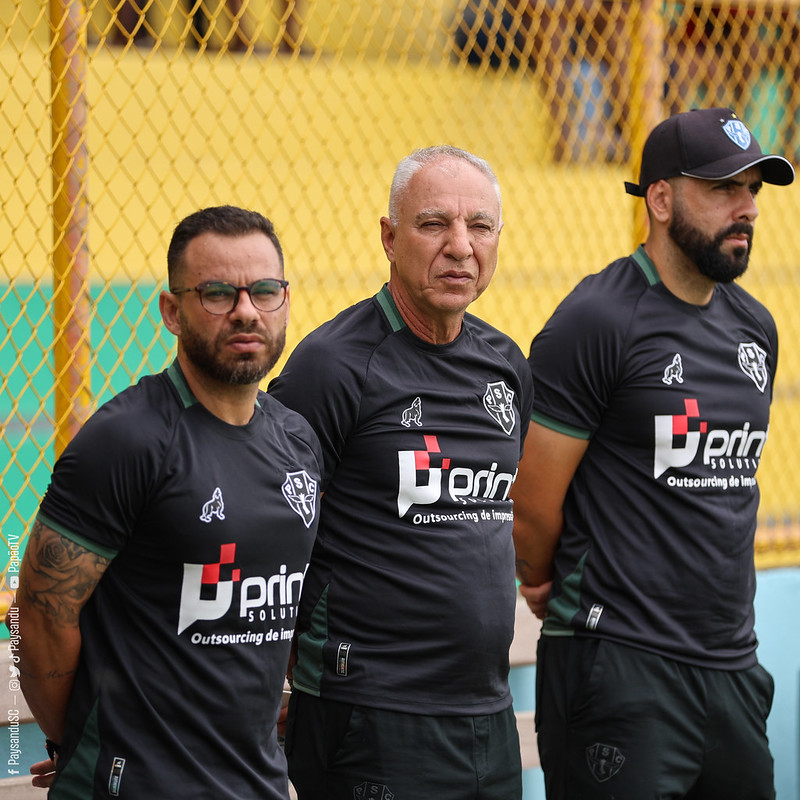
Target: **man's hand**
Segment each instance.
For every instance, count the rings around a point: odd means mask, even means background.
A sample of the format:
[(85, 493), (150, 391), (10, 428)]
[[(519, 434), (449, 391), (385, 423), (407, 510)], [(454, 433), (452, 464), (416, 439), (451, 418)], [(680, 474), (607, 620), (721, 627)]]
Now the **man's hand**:
[(549, 581), (537, 586), (532, 586), (524, 584), (520, 585), (520, 593), (525, 599), (529, 608), (541, 620), (545, 619), (547, 603), (551, 588), (553, 582)]
[(52, 784), (55, 778), (55, 761), (51, 759), (48, 759), (34, 764), (30, 767), (30, 772), (35, 776), (32, 780), (32, 786), (39, 788), (49, 788)]

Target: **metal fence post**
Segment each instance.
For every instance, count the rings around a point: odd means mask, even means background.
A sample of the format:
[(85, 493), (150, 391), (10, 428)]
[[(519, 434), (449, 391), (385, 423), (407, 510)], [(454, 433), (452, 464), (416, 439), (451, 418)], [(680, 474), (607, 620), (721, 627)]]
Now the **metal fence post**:
[(83, 0), (50, 0), (51, 47), (53, 216), (54, 233), (53, 254), (53, 298), (55, 405), (55, 451), (57, 457), (89, 415), (91, 404), (90, 371), (90, 321), (87, 178), (88, 170), (86, 77), (87, 73), (87, 47), (86, 14)]

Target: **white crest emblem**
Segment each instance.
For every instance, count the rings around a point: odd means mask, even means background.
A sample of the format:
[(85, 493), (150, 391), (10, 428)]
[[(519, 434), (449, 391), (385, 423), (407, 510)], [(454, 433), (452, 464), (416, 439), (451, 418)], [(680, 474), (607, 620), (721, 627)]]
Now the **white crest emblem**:
[(488, 383), (483, 399), (484, 405), (491, 417), (496, 420), (507, 435), (511, 435), (515, 424), (515, 411), (513, 406), (514, 392), (508, 388), (503, 380), (495, 382)]
[(758, 389), (762, 393), (764, 392), (767, 384), (768, 375), (766, 367), (766, 352), (754, 342), (740, 343), (738, 347), (738, 362), (740, 367), (744, 374), (751, 378)]
[(740, 120), (729, 120), (723, 126), (723, 130), (731, 141), (744, 150), (747, 150), (751, 142), (751, 134), (745, 125)]
[(676, 353), (671, 363), (666, 367), (662, 378), (662, 382), (667, 385), (671, 385), (674, 381), (680, 384), (683, 384), (683, 373), (682, 360), (680, 354)]
[(306, 471), (301, 471), (287, 473), (285, 481), (282, 487), (282, 492), (289, 505), (302, 519), (307, 529), (310, 527), (316, 516), (317, 496), (317, 481), (311, 478)]

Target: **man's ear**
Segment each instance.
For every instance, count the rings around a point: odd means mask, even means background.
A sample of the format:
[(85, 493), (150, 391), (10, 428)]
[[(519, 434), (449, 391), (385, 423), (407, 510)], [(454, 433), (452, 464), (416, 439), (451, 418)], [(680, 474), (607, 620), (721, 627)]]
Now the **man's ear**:
[(390, 263), (394, 263), (394, 249), (395, 231), (394, 226), (388, 217), (381, 217), (380, 221), (381, 229), (381, 239), (384, 251)]
[(159, 297), (159, 308), (164, 325), (172, 334), (179, 336), (180, 332), (180, 322), (178, 310), (178, 302), (175, 295), (167, 291), (162, 291)]
[(646, 194), (646, 198), (647, 206), (653, 219), (661, 223), (666, 224), (671, 220), (673, 211), (674, 195), (674, 187), (666, 180), (662, 179), (651, 184), (648, 188)]

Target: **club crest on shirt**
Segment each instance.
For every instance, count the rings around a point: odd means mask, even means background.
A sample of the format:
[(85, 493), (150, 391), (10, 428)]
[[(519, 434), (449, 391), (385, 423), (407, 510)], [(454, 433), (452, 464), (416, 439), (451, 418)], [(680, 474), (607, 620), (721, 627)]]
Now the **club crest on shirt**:
[(586, 757), (589, 768), (594, 778), (601, 783), (608, 780), (618, 773), (626, 758), (617, 747), (600, 743), (596, 743), (585, 749)]
[(673, 381), (680, 384), (683, 384), (683, 371), (682, 360), (680, 354), (676, 353), (673, 358), (672, 362), (666, 367), (662, 378), (662, 382), (667, 385), (672, 385)]
[(490, 415), (501, 427), (508, 436), (512, 434), (515, 424), (515, 412), (513, 404), (514, 392), (508, 388), (504, 380), (488, 383), (483, 399), (484, 407)]
[(317, 481), (313, 480), (305, 470), (287, 473), (282, 489), (283, 495), (292, 510), (302, 518), (306, 528), (310, 527), (316, 516), (317, 500)]
[(740, 367), (744, 374), (751, 378), (758, 389), (762, 393), (764, 392), (767, 384), (768, 375), (766, 367), (766, 352), (754, 342), (740, 343), (738, 347), (738, 362)]
[(422, 408), (421, 399), (418, 395), (409, 407), (402, 412), (401, 423), (404, 427), (410, 427), (412, 424), (416, 426), (422, 426)]

